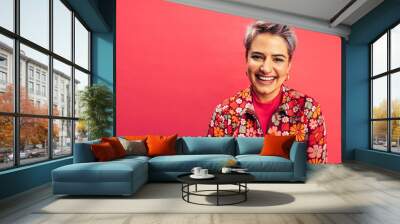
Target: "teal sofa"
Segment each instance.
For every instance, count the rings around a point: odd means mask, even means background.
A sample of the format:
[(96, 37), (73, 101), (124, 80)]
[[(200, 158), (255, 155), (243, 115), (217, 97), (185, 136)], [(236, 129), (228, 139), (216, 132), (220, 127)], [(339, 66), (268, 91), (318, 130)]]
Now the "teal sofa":
[(142, 156), (128, 156), (121, 159), (104, 162), (96, 162), (89, 145), (99, 142), (95, 141), (75, 144), (74, 163), (52, 170), (52, 185), (54, 194), (83, 195), (132, 195), (142, 186), (149, 181), (155, 182), (168, 181), (176, 181), (176, 177), (181, 174), (190, 172), (193, 167), (199, 166), (208, 169), (212, 172), (219, 172), (228, 160), (236, 160), (241, 168), (247, 168), (249, 172), (255, 176), (256, 181), (267, 182), (283, 181), (288, 182), (304, 182), (306, 178), (306, 144), (301, 142), (293, 142), (290, 153), (290, 159), (273, 156), (258, 156), (263, 145), (263, 138), (231, 137), (214, 138), (210, 137), (183, 137), (178, 139), (176, 145), (177, 155), (152, 157)]

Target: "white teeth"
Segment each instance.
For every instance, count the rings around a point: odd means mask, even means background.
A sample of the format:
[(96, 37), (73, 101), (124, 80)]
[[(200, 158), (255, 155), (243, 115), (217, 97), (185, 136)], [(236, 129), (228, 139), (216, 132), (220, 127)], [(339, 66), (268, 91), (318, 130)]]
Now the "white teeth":
[(274, 79), (275, 79), (275, 77), (271, 77), (261, 76), (256, 76), (261, 80), (266, 81), (270, 81)]

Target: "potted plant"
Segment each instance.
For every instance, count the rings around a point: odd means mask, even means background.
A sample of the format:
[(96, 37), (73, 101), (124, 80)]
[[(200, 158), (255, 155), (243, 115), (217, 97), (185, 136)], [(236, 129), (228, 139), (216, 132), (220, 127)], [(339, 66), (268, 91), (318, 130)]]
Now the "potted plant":
[(82, 109), (82, 113), (81, 117), (82, 121), (81, 120), (79, 124), (87, 127), (88, 135), (89, 140), (91, 140), (103, 137), (110, 136), (109, 132), (107, 130), (111, 127), (112, 123), (113, 107), (113, 94), (106, 85), (99, 84), (95, 84), (87, 87), (80, 93), (80, 100), (79, 105)]

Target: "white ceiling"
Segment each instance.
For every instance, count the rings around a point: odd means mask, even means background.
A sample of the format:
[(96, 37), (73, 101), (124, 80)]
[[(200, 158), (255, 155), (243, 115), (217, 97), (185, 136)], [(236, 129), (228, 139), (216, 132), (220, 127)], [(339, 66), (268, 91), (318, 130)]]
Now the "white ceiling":
[(347, 38), (351, 31), (351, 26), (363, 16), (380, 4), (384, 0), (169, 0), (169, 1), (216, 11), (255, 19), (266, 20), (277, 23), (282, 23), (302, 28), (341, 36)]
[(352, 0), (296, 0), (249, 0), (227, 0), (225, 1), (246, 4), (262, 8), (275, 10), (304, 16), (308, 16), (314, 18), (326, 20), (330, 20), (333, 16), (349, 3)]

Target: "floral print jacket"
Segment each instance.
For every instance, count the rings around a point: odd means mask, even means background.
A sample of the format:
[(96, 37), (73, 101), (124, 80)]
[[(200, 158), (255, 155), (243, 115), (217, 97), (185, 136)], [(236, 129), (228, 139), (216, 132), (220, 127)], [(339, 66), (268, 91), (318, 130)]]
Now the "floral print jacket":
[[(282, 99), (277, 111), (272, 115), (270, 125), (267, 129), (267, 133), (279, 136), (296, 135), (296, 141), (307, 141), (307, 150), (308, 162), (314, 164), (326, 163), (327, 159), (326, 138), (326, 129), (323, 114), (322, 116), (320, 105), (312, 98), (288, 87), (282, 85)], [(225, 100), (220, 104), (216, 108), (209, 125), (208, 136), (221, 137), (221, 136), (248, 137), (260, 137), (264, 136), (261, 126), (255, 112), (250, 87), (239, 92), (235, 95)]]

